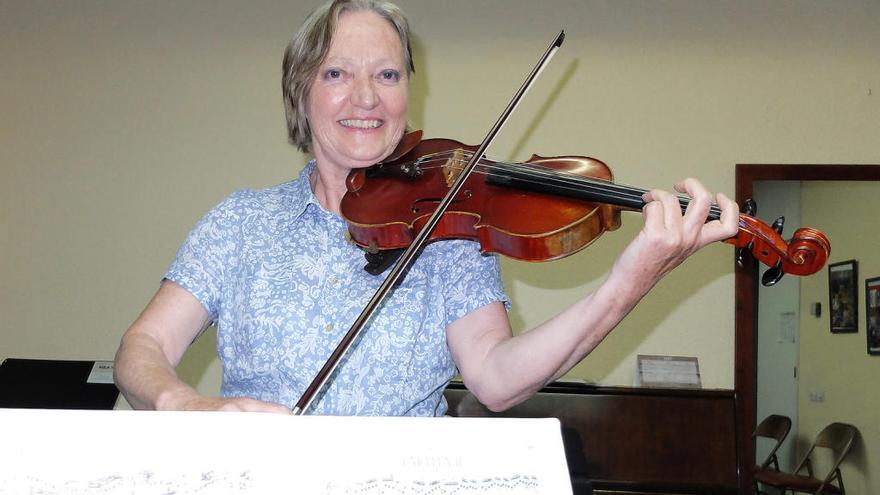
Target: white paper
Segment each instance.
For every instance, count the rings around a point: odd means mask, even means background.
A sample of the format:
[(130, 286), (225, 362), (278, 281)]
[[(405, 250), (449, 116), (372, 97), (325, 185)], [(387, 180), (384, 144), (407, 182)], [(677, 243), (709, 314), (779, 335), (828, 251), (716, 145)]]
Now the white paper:
[(780, 321), (779, 342), (792, 343), (796, 343), (797, 337), (798, 322), (796, 313), (792, 312), (782, 312), (780, 315)]
[(646, 386), (651, 385), (695, 387), (700, 387), (701, 385), (697, 359), (693, 357), (663, 356), (649, 356), (639, 355), (638, 359), (639, 383)]
[(87, 383), (106, 384), (114, 384), (113, 376), (114, 366), (114, 361), (95, 361), (93, 366), (87, 379)]
[(157, 494), (177, 493), (220, 494), (268, 493), (339, 494), (347, 493), (386, 494), (454, 493), (459, 494), (571, 494), (571, 488), (562, 445), (559, 421), (555, 419), (470, 418), (382, 418), (289, 416), (261, 413), (34, 410), (0, 409), (0, 467), (0, 494)]

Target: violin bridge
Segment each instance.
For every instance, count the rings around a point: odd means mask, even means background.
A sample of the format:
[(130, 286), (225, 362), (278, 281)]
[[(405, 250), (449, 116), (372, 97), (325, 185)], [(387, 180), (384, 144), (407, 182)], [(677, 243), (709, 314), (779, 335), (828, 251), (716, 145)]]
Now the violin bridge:
[(454, 182), (455, 182), (467, 163), (463, 149), (460, 148), (453, 151), (451, 157), (446, 161), (442, 167), (447, 187), (451, 187)]

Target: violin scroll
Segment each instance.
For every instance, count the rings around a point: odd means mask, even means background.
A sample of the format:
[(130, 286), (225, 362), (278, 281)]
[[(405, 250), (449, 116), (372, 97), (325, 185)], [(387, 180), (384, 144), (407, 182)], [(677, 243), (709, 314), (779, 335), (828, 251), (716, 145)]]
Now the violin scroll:
[(725, 241), (741, 249), (737, 258), (738, 264), (743, 262), (743, 253), (748, 252), (757, 260), (770, 267), (762, 277), (762, 285), (771, 286), (778, 282), (785, 273), (802, 276), (814, 274), (824, 266), (830, 254), (830, 240), (821, 232), (812, 228), (801, 228), (796, 230), (791, 238), (787, 243), (781, 236), (782, 227), (784, 220), (783, 216), (776, 220), (772, 226), (768, 226), (759, 220), (743, 212), (739, 217), (740, 230), (738, 235)]

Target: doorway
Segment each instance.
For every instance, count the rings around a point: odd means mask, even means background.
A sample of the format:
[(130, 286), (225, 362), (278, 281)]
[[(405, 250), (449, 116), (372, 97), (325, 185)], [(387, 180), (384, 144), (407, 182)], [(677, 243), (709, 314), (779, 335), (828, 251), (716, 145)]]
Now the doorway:
[[(773, 413), (783, 415), (792, 419), (792, 431), (797, 431), (799, 381), (798, 376), (799, 353), (800, 277), (785, 276), (771, 288), (758, 284), (757, 387), (756, 420), (760, 421)], [(787, 226), (782, 233), (783, 238), (789, 237), (793, 230), (801, 226), (801, 181), (755, 181), (754, 186), (754, 199), (758, 207), (756, 216), (769, 226), (779, 217), (783, 217)], [(795, 467), (794, 435), (790, 435), (779, 448), (777, 455), (781, 469), (790, 473)], [(756, 454), (754, 461), (759, 464), (766, 458), (775, 443), (769, 439), (758, 439), (755, 446)], [(760, 275), (769, 268), (762, 266)]]
[[(737, 395), (737, 424), (739, 441), (740, 487), (742, 493), (749, 493), (752, 485), (751, 467), (755, 458), (755, 446), (751, 436), (756, 424), (757, 412), (757, 339), (756, 330), (758, 322), (758, 265), (753, 261), (747, 261), (743, 267), (737, 267), (735, 273), (735, 366), (734, 385)], [(802, 181), (811, 180), (833, 181), (838, 180), (863, 181), (880, 181), (880, 165), (783, 165), (739, 164), (736, 168), (736, 199), (741, 205), (746, 199), (754, 197), (754, 186), (757, 181), (778, 180)]]

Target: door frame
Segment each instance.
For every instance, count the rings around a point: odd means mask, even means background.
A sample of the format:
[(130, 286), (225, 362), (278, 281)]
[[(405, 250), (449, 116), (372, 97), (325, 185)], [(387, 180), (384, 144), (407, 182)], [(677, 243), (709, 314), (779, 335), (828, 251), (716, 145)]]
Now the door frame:
[[(742, 267), (735, 267), (735, 356), (734, 385), (737, 405), (738, 459), (740, 478), (740, 493), (752, 493), (752, 467), (755, 454), (755, 445), (752, 433), (756, 425), (757, 403), (757, 342), (756, 335), (758, 266), (754, 260), (748, 260)], [(753, 196), (753, 182), (760, 180), (880, 181), (880, 165), (846, 165), (823, 164), (819, 165), (751, 164), (737, 164), (735, 169), (736, 183), (736, 201), (740, 204)]]

